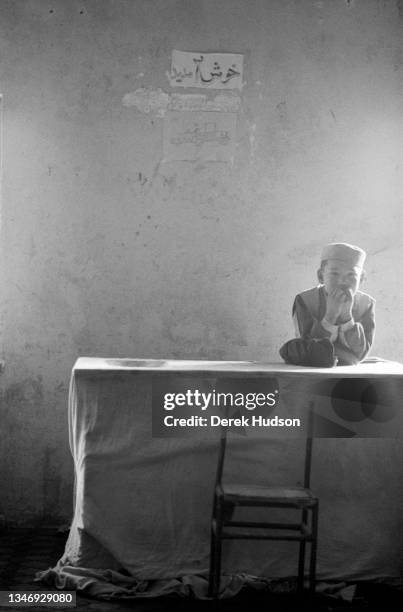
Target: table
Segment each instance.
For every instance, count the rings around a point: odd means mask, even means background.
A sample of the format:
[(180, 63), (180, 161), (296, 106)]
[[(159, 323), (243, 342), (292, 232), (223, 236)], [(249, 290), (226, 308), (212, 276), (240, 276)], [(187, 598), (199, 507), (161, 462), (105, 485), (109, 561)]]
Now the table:
[[(176, 578), (201, 576), (208, 567), (211, 505), (219, 435), (156, 438), (151, 436), (152, 410), (152, 386), (162, 377), (204, 379), (276, 377), (282, 401), (289, 406), (304, 405), (312, 397), (338, 420), (348, 406), (346, 400), (335, 397), (342, 412), (336, 413), (332, 391), (339, 382), (347, 380), (377, 388), (379, 402), (386, 410), (377, 411), (373, 398), (369, 400), (369, 417), (349, 421), (347, 437), (320, 437), (332, 435), (319, 427), (315, 441), (311, 484), (320, 501), (318, 575), (320, 579), (369, 579), (398, 576), (402, 568), (403, 534), (403, 425), (400, 401), (403, 384), (403, 365), (387, 361), (332, 368), (305, 368), (287, 365), (252, 362), (188, 361), (80, 358), (73, 367), (69, 403), (69, 433), (76, 477), (73, 521), (65, 552), (57, 567), (46, 574), (47, 580), (68, 588), (78, 588), (90, 584), (94, 593), (112, 593), (125, 588), (137, 593), (150, 579), (172, 587)], [(300, 472), (304, 440), (300, 437), (278, 436), (268, 441), (265, 436), (234, 435), (231, 459), (227, 466), (227, 479), (252, 478), (255, 483), (273, 482), (294, 484), (303, 477)], [(295, 553), (288, 543), (259, 544), (231, 541), (224, 547), (223, 570), (234, 574), (243, 572), (274, 577), (295, 575)], [(127, 577), (111, 583), (111, 575), (123, 569)]]

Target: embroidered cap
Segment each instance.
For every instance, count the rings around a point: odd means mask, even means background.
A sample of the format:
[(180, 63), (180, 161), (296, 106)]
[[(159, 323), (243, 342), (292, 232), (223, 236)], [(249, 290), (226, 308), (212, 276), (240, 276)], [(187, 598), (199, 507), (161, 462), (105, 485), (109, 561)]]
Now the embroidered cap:
[(358, 267), (363, 268), (366, 256), (365, 251), (359, 247), (346, 243), (330, 243), (323, 248), (321, 259), (324, 260), (335, 259), (340, 260), (351, 265), (353, 267)]

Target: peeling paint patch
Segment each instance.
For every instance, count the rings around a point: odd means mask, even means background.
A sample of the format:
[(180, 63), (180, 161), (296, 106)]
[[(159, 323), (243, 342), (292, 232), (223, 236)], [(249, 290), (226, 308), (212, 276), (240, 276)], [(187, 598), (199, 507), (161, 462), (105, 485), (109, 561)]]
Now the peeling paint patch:
[(150, 88), (140, 88), (132, 92), (127, 93), (122, 100), (122, 104), (127, 107), (135, 107), (141, 112), (146, 113), (155, 112), (159, 117), (163, 117), (167, 110), (186, 111), (207, 111), (230, 112), (238, 112), (241, 107), (241, 99), (239, 95), (232, 93), (220, 93), (211, 99), (203, 94), (179, 94), (175, 93), (171, 95), (160, 89), (154, 90)]
[(178, 110), (183, 111), (188, 110), (208, 111), (237, 112), (240, 110), (241, 100), (239, 96), (235, 94), (218, 94), (212, 99), (208, 99), (206, 95), (200, 94), (172, 94), (170, 108), (170, 110)]
[(207, 96), (203, 94), (172, 94), (170, 108), (170, 110), (186, 111), (197, 110), (204, 110), (206, 105), (207, 100)]
[(135, 107), (139, 110), (144, 113), (156, 112), (157, 116), (163, 116), (167, 110), (170, 100), (170, 95), (160, 89), (154, 90), (150, 88), (140, 88), (132, 92), (126, 93), (122, 100), (122, 104), (127, 107)]

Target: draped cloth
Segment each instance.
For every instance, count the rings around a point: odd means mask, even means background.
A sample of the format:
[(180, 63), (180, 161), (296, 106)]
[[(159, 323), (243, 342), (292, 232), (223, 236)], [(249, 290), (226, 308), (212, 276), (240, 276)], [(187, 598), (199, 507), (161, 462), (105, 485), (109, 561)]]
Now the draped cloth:
[[(403, 380), (403, 366), (389, 362), (319, 370), (285, 365), (235, 362), (158, 362), (80, 358), (72, 372), (69, 401), (69, 436), (75, 471), (74, 514), (64, 554), (55, 567), (41, 573), (39, 579), (58, 588), (79, 590), (99, 597), (146, 597), (176, 593), (201, 598), (206, 597), (209, 556), (211, 508), (218, 450), (219, 431), (180, 438), (152, 438), (152, 380), (161, 371), (197, 373), (219, 376), (227, 372), (273, 374), (278, 378), (281, 399), (290, 411), (315, 396), (330, 414), (329, 388), (345, 377), (371, 378), (378, 390), (378, 402), (387, 406), (394, 419), (392, 429), (380, 421), (360, 434), (342, 438), (318, 437), (314, 442), (311, 488), (320, 500), (317, 573), (320, 580), (363, 580), (401, 576), (403, 572), (403, 423), (401, 403)], [(228, 481), (239, 482), (246, 479), (252, 484), (300, 484), (304, 442), (303, 437), (232, 435), (229, 444), (225, 476)], [(222, 596), (232, 596), (246, 584), (258, 586), (280, 578), (295, 577), (297, 568), (297, 544), (288, 542), (229, 541), (224, 544), (222, 567)], [(334, 417), (342, 430), (340, 413)]]

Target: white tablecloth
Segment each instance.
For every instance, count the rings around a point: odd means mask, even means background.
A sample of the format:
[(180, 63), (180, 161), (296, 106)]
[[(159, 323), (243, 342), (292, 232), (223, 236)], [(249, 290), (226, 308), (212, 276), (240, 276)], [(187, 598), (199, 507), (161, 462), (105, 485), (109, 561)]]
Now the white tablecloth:
[[(403, 386), (403, 365), (388, 362), (327, 369), (300, 368), (283, 364), (126, 360), (80, 358), (73, 369), (69, 404), (70, 440), (76, 476), (74, 517), (64, 556), (47, 578), (62, 586), (80, 588), (87, 583), (100, 584), (107, 580), (110, 592), (123, 587), (119, 580), (126, 574), (131, 587), (138, 590), (141, 581), (174, 579), (179, 577), (204, 575), (208, 567), (211, 506), (216, 465), (219, 432), (210, 436), (166, 439), (151, 437), (152, 378), (160, 374), (207, 376), (269, 375), (277, 377), (283, 401), (306, 397), (313, 393), (325, 403), (327, 388), (341, 379), (366, 379), (380, 388), (381, 401), (395, 409), (393, 438), (319, 438), (314, 441), (311, 487), (320, 499), (319, 544), (317, 569), (319, 579), (369, 579), (402, 575), (403, 564), (403, 431), (401, 401)], [(269, 440), (248, 435), (232, 437), (225, 476), (230, 481), (272, 482), (281, 484), (302, 482), (303, 438)], [(297, 552), (295, 543), (229, 541), (224, 545), (223, 572), (231, 575), (243, 573), (271, 577), (296, 575)]]

